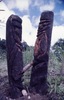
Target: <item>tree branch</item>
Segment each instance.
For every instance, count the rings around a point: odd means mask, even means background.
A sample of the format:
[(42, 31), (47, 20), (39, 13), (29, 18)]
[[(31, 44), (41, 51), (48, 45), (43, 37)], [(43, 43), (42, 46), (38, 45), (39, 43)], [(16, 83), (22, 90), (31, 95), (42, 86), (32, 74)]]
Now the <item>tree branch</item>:
[(32, 62), (28, 64), (23, 68), (22, 73), (26, 72), (33, 64), (33, 60)]

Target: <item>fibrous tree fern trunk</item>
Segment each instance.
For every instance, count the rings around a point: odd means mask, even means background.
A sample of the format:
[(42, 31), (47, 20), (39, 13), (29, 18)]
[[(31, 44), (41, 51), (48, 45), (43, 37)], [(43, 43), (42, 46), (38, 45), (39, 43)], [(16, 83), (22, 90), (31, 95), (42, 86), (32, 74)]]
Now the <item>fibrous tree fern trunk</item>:
[(48, 67), (49, 55), (50, 46), (51, 40), (52, 31), (53, 21), (53, 12), (51, 11), (46, 11), (41, 14), (40, 22), (38, 28), (37, 37), (34, 49), (34, 57), (33, 66), (31, 74), (30, 87), (30, 88), (38, 93), (46, 94), (47, 90), (47, 71)]
[(22, 90), (23, 86), (22, 85), (22, 80), (21, 82), (22, 78), (22, 73), (21, 75), (23, 67), (23, 62), (22, 47), (21, 41), (22, 39), (22, 28), (21, 23), (22, 25), (22, 21), (18, 16), (14, 15), (11, 15), (8, 19), (6, 25), (6, 40), (7, 54), (7, 60), (8, 74), (10, 89), (10, 93), (14, 99), (14, 94), (17, 98), (18, 92), (20, 95), (20, 92), (18, 91)]

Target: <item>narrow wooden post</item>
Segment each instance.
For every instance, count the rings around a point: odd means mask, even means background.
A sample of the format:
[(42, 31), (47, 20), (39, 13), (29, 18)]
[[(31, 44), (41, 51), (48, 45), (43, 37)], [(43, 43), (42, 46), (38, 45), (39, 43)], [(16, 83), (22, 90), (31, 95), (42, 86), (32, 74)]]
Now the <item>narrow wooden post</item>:
[(22, 73), (26, 72), (32, 65), (33, 67), (33, 61), (31, 62), (25, 66), (23, 68)]
[(47, 72), (48, 66), (49, 54), (51, 39), (52, 30), (53, 22), (53, 12), (51, 11), (46, 11), (42, 13), (41, 16), (39, 25), (37, 35), (37, 37), (34, 49), (34, 59), (32, 71), (31, 75), (30, 86), (31, 89), (35, 89), (33, 90), (36, 91), (38, 93), (46, 94), (47, 92), (47, 87), (48, 89), (47, 82)]

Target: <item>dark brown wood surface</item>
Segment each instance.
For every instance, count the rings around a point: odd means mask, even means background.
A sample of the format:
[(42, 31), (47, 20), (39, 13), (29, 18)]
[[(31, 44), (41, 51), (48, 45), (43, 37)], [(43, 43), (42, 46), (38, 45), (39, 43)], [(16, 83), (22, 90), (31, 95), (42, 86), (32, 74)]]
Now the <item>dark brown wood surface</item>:
[(6, 40), (7, 54), (7, 60), (8, 74), (10, 89), (10, 95), (12, 95), (13, 99), (15, 95), (16, 96), (20, 94), (19, 90), (20, 91), (21, 91), (23, 87), (22, 84), (22, 76), (21, 72), (22, 74), (23, 65), (23, 61), (22, 46), (21, 42), (22, 38), (22, 20), (20, 19), (21, 18), (15, 15), (11, 15), (8, 19), (6, 25)]
[(51, 11), (46, 11), (41, 14), (40, 22), (38, 27), (37, 38), (35, 43), (34, 52), (34, 58), (32, 71), (31, 76), (30, 86), (31, 90), (34, 89), (32, 90), (38, 92), (36, 93), (46, 94), (47, 92), (48, 87), (47, 82), (47, 72), (48, 66), (49, 54), (51, 39), (52, 32), (53, 20), (53, 12)]

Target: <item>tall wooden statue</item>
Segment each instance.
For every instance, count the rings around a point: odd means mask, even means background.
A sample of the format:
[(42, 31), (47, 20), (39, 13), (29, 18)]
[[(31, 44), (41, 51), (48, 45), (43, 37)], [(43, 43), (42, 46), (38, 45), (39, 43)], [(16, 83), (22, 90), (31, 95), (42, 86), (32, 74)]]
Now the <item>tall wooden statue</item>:
[(14, 99), (15, 97), (13, 96), (16, 96), (17, 98), (17, 96), (23, 88), (22, 83), (22, 77), (21, 73), (23, 68), (23, 62), (22, 47), (21, 41), (22, 39), (22, 27), (21, 23), (22, 25), (22, 21), (18, 16), (14, 15), (11, 15), (8, 19), (6, 25), (6, 39), (7, 53), (7, 59), (8, 73), (9, 82), (10, 88), (10, 96), (11, 94)]
[(34, 62), (31, 75), (30, 86), (31, 90), (32, 90), (38, 93), (45, 94), (47, 93), (47, 87), (48, 89), (47, 82), (47, 72), (48, 66), (49, 54), (51, 39), (52, 30), (53, 22), (53, 12), (51, 11), (46, 11), (42, 13), (41, 16), (39, 25), (37, 35), (37, 37), (34, 49), (34, 60), (33, 64)]

